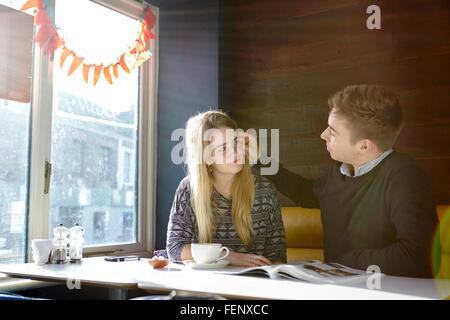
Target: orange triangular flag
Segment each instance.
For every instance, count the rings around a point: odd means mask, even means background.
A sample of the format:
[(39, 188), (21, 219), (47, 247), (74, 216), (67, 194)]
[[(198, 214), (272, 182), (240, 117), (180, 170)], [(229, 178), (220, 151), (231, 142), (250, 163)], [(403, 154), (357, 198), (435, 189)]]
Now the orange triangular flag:
[(128, 67), (126, 63), (124, 58), (125, 56), (125, 54), (123, 54), (120, 59), (120, 62), (119, 63), (121, 67), (122, 67), (125, 72), (130, 73), (131, 73), (131, 72)]
[(58, 36), (58, 40), (55, 47), (56, 49), (60, 47), (65, 45), (65, 40), (62, 38)]
[(136, 54), (142, 52), (145, 48), (145, 47), (141, 39), (140, 39), (136, 41), (136, 46), (132, 49), (130, 53), (132, 54)]
[(89, 65), (83, 64), (83, 77), (86, 83), (88, 83), (89, 75), (90, 67), (91, 69), (92, 65)]
[(110, 66), (106, 67), (105, 67), (103, 71), (104, 71), (104, 75), (107, 81), (112, 85), (113, 83), (110, 70)]
[(95, 67), (94, 82), (93, 81), (94, 86), (98, 83), (102, 69), (103, 69), (103, 65), (100, 65)]
[(67, 58), (71, 53), (71, 51), (64, 46), (63, 49), (63, 51), (61, 55), (60, 66), (60, 68), (62, 68)]
[(25, 11), (27, 10), (38, 6), (38, 0), (30, 0), (28, 1), (22, 6), (21, 11)]
[(119, 70), (118, 69), (119, 65), (117, 63), (113, 65), (113, 72), (115, 77), (118, 78), (119, 74), (118, 73)]
[(81, 64), (84, 60), (84, 58), (81, 58), (75, 55), (71, 66), (68, 73), (68, 76), (72, 75), (72, 74)]

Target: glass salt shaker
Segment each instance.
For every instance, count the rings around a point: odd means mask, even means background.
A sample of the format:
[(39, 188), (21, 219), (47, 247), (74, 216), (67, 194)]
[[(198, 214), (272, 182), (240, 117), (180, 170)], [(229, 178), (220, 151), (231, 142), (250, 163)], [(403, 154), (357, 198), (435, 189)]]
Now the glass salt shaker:
[(70, 229), (70, 262), (73, 263), (77, 263), (81, 262), (83, 255), (83, 250), (84, 238), (83, 236), (85, 231), (83, 227), (82, 227), (77, 223), (71, 228)]

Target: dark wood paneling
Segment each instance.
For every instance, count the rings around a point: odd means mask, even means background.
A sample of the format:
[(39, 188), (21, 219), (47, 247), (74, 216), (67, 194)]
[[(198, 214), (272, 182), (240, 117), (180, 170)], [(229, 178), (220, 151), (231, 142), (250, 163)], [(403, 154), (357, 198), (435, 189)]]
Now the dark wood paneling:
[(222, 39), (227, 45), (221, 55), (227, 62), (226, 70), (227, 77), (221, 79), (221, 88), (230, 89), (226, 107), (244, 128), (279, 128), (281, 137), (280, 146), (281, 161), (290, 169), (302, 174), (313, 176), (319, 175), (322, 168), (330, 159), (319, 136), (326, 125), (328, 110), (327, 100), (332, 93), (349, 84), (362, 83), (375, 83), (384, 85), (397, 92), (404, 111), (405, 126), (396, 146), (399, 151), (407, 152), (420, 162), (430, 176), (435, 199), (441, 203), (450, 203), (450, 116), (450, 0), (423, 1), (419, 0), (380, 0), (375, 3), (381, 7), (382, 29), (371, 31), (366, 28), (366, 8), (373, 3), (367, 0), (319, 1), (282, 0), (278, 1), (260, 0), (241, 1), (227, 1), (233, 18), (228, 20)]
[(302, 102), (309, 105), (326, 106), (326, 102), (329, 95), (347, 84), (362, 83), (376, 83), (384, 85), (396, 90), (404, 90), (420, 88), (426, 88), (444, 85), (450, 85), (450, 78), (448, 74), (450, 67), (450, 53), (413, 58), (405, 60), (376, 63), (353, 64), (350, 58), (336, 66), (322, 65), (304, 70), (290, 69), (289, 71), (257, 73), (247, 76), (253, 79), (246, 83), (241, 83), (239, 93), (235, 101), (241, 108), (273, 106), (296, 106)]
[(450, 86), (446, 85), (415, 89), (407, 91), (400, 91), (397, 93), (402, 106), (404, 121), (406, 125), (415, 125), (450, 124)]
[(295, 135), (283, 137), (280, 143), (280, 158), (285, 166), (294, 166), (299, 164), (304, 165), (314, 165), (318, 163), (323, 163), (328, 162), (329, 156), (326, 150), (325, 143), (315, 136), (308, 136)]
[(402, 131), (397, 141), (396, 146), (397, 150), (403, 152), (410, 154), (413, 158), (418, 159), (445, 157), (450, 157), (450, 124), (437, 124), (435, 125), (429, 125), (405, 126)]
[[(280, 129), (280, 136), (292, 135), (294, 134), (319, 136), (326, 126), (328, 115), (328, 108), (325, 104), (321, 109), (314, 105), (299, 105), (296, 107), (285, 108), (281, 106), (254, 108), (250, 109), (244, 108), (239, 110), (235, 110), (231, 113), (235, 118), (239, 118), (239, 123), (243, 128)], [(309, 119), (310, 121), (306, 122), (302, 119)]]
[[(264, 24), (253, 24), (242, 30), (238, 30), (238, 35), (234, 37), (235, 43), (233, 54), (237, 57), (236, 61), (242, 73), (248, 72), (296, 68), (307, 68), (318, 64), (323, 65), (350, 59), (353, 64), (368, 62), (374, 63), (388, 59), (397, 59), (400, 54), (403, 58), (416, 56), (422, 53), (427, 53), (432, 46), (434, 52), (448, 52), (449, 48), (447, 39), (449, 26), (448, 17), (448, 11), (440, 10), (433, 7), (424, 14), (415, 17), (409, 8), (401, 7), (401, 2), (393, 1), (379, 1), (382, 8), (382, 31), (368, 31), (365, 26), (367, 2), (363, 1), (356, 2), (352, 0), (351, 5), (341, 5), (306, 16), (293, 16), (289, 19), (281, 20), (274, 19), (270, 14)], [(402, 36), (402, 42), (395, 41)], [(259, 51), (254, 48), (264, 48)], [(401, 10), (402, 14), (397, 13)]]
[(430, 178), (430, 180), (432, 187), (432, 193), (434, 197), (435, 203), (440, 204), (448, 204), (450, 199), (449, 176), (448, 172), (450, 167), (450, 157), (445, 157), (441, 158), (433, 158), (423, 159), (417, 160), (418, 162)]
[(356, 0), (344, 0), (338, 1), (332, 0), (310, 1), (304, 1), (294, 0), (272, 1), (263, 0), (258, 2), (256, 6), (256, 1), (237, 0), (233, 1), (236, 20), (234, 26), (235, 30), (239, 30), (251, 28), (255, 26), (261, 27), (273, 21), (287, 20), (296, 17), (304, 17), (318, 14), (323, 12), (335, 10), (339, 8), (344, 7), (360, 2)]

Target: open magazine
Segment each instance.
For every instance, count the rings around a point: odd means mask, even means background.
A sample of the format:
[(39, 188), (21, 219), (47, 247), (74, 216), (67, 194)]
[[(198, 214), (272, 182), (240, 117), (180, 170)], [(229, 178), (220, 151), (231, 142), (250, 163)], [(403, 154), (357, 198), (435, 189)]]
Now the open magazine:
[(283, 264), (268, 266), (253, 267), (247, 268), (238, 267), (220, 271), (217, 271), (217, 273), (233, 275), (260, 275), (267, 276), (271, 278), (287, 278), (293, 280), (301, 280), (311, 282), (340, 284), (361, 281), (368, 278), (371, 274), (361, 270), (353, 269), (337, 263), (324, 263), (315, 260), (301, 261), (291, 264)]

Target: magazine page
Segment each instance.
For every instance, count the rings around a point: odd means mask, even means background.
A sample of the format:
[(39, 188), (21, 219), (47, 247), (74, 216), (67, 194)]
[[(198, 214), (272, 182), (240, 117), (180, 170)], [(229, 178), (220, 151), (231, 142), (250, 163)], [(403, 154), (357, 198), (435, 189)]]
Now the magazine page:
[[(293, 263), (287, 264), (278, 264), (269, 266), (249, 267), (236, 267), (238, 266), (227, 267), (226, 269), (216, 270), (215, 273), (227, 274), (232, 275), (240, 275), (244, 274), (249, 275), (262, 275), (267, 276), (273, 278), (277, 278), (279, 272), (283, 272), (282, 267), (288, 267), (290, 270), (289, 266), (299, 266), (307, 264), (313, 264), (322, 263), (318, 260), (301, 260)], [(303, 275), (310, 280), (315, 280), (311, 277), (307, 274)], [(296, 278), (292, 274), (291, 277)], [(286, 274), (285, 277), (289, 277)], [(293, 273), (295, 274), (295, 270)]]
[(292, 280), (313, 282), (320, 283), (349, 283), (363, 280), (369, 276), (371, 276), (364, 271), (350, 268), (337, 263), (325, 263), (315, 260), (310, 260), (306, 261), (299, 261), (294, 264), (282, 264), (269, 266), (253, 267), (232, 267), (225, 270), (218, 270), (217, 273), (232, 275), (260, 275), (272, 278), (286, 278)]
[(253, 274), (254, 275), (259, 275), (270, 276), (270, 274), (269, 270), (272, 269), (276, 268), (278, 266), (270, 266), (248, 267), (239, 267), (233, 266), (223, 270), (219, 270), (214, 273), (216, 273), (232, 275), (239, 275), (244, 274), (249, 275)]
[(366, 278), (371, 275), (364, 271), (350, 268), (337, 263), (326, 263), (316, 262), (312, 263), (293, 265), (281, 265), (277, 271), (278, 276), (314, 282), (329, 283), (347, 283), (361, 280)]

